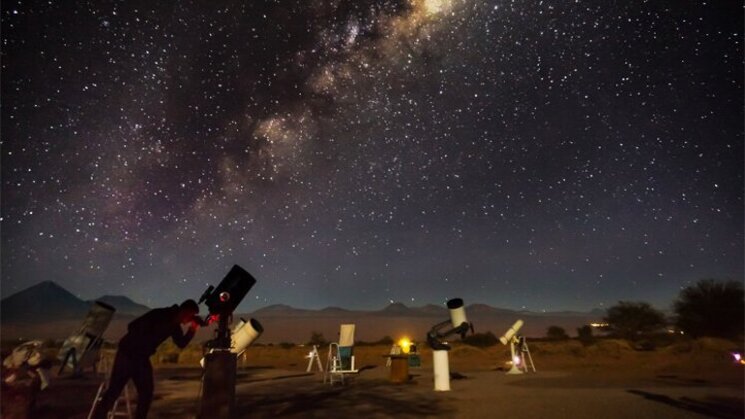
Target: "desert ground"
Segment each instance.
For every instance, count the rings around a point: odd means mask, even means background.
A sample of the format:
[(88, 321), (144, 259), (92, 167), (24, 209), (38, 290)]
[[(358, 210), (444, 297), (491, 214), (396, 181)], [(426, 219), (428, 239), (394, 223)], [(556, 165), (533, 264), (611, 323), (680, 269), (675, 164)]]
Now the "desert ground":
[[(743, 418), (743, 366), (734, 363), (729, 351), (737, 348), (738, 342), (710, 339), (681, 341), (648, 351), (637, 351), (624, 340), (602, 339), (586, 346), (575, 340), (529, 342), (537, 372), (521, 375), (505, 375), (509, 351), (502, 345), (480, 348), (457, 343), (450, 352), (451, 392), (433, 391), (432, 354), (427, 348), (420, 348), (422, 367), (410, 368), (410, 380), (403, 384), (391, 384), (385, 357), (391, 347), (384, 345), (355, 346), (355, 354), (360, 373), (347, 376), (344, 385), (323, 383), (323, 374), (317, 371), (306, 373), (308, 346), (264, 345), (251, 347), (240, 361), (237, 384), (237, 418), (292, 417), (334, 417), (395, 418), (418, 417), (489, 418), (500, 417), (523, 418), (699, 418), (704, 417)], [(156, 374), (156, 394), (149, 418), (194, 418), (198, 410), (200, 385), (199, 348), (195, 345), (173, 357), (173, 348), (166, 347), (153, 358)], [(102, 377), (89, 372), (84, 378), (55, 377), (49, 388), (40, 394), (33, 418), (85, 418)], [(323, 346), (320, 358), (325, 362), (327, 349)], [(103, 356), (111, 356), (114, 350), (106, 350)]]

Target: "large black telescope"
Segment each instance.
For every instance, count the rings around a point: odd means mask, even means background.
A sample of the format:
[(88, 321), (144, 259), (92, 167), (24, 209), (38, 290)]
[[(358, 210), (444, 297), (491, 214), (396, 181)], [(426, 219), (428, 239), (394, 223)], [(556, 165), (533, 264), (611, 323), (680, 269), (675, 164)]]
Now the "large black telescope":
[(209, 311), (208, 324), (215, 320), (219, 323), (214, 338), (207, 343), (207, 347), (212, 350), (204, 356), (204, 370), (199, 418), (232, 418), (235, 405), (235, 390), (237, 359), (236, 354), (231, 352), (231, 332), (229, 328), (233, 313), (256, 282), (253, 276), (238, 265), (234, 265), (217, 287), (209, 286), (200, 298), (199, 303), (204, 302)]
[(230, 350), (230, 333), (228, 326), (234, 311), (257, 281), (253, 276), (238, 265), (234, 265), (217, 287), (209, 286), (200, 298), (199, 303), (204, 302), (209, 311), (209, 317), (208, 321), (217, 319), (218, 323), (218, 327), (215, 338), (207, 344), (209, 348)]

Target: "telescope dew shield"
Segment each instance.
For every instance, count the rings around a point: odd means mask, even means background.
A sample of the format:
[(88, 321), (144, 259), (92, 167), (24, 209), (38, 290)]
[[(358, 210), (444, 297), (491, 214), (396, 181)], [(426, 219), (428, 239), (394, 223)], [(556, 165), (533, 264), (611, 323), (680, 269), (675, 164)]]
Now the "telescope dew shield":
[(450, 312), (451, 321), (454, 328), (456, 328), (460, 326), (464, 323), (468, 322), (465, 311), (463, 300), (459, 298), (455, 298), (447, 301), (447, 306)]
[(243, 353), (249, 345), (259, 337), (264, 331), (263, 327), (256, 319), (252, 318), (247, 323), (243, 318), (241, 321), (232, 332), (231, 339), (231, 352), (239, 355)]
[(211, 314), (232, 313), (237, 307), (256, 282), (256, 279), (249, 273), (235, 264), (225, 277), (217, 287), (211, 291), (205, 302)]
[(507, 345), (509, 342), (515, 335), (523, 325), (525, 323), (520, 319), (518, 319), (513, 325), (510, 329), (509, 328), (501, 338), (500, 336), (500, 341), (503, 345)]

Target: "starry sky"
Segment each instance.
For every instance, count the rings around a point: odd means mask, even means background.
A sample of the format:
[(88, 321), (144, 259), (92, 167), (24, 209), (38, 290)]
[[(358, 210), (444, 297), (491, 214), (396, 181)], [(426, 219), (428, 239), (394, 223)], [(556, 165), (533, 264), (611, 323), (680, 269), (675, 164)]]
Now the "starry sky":
[(53, 280), (83, 298), (120, 293), (153, 307), (198, 297), (208, 284), (217, 284), (233, 264), (240, 264), (259, 280), (240, 308), (246, 310), (279, 303), (308, 308), (330, 306), (376, 310), (394, 301), (416, 306), (461, 297), (469, 303), (538, 311), (601, 309), (622, 300), (647, 301), (664, 309), (683, 287), (705, 277), (743, 280), (743, 8), (737, 1), (698, 1), (318, 0), (250, 1), (11, 1), (2, 1), (2, 294), (6, 296), (43, 280)]

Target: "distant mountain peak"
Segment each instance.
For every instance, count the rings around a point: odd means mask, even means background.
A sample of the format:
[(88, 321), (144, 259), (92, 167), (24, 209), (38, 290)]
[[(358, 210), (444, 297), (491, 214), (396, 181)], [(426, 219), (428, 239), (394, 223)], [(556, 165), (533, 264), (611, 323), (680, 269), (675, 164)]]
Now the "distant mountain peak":
[(140, 304), (123, 295), (104, 295), (95, 300), (114, 307), (119, 314), (138, 315), (143, 314), (151, 309), (143, 304)]
[(276, 313), (287, 312), (297, 310), (295, 308), (285, 304), (275, 304), (267, 306), (258, 309), (253, 312), (256, 313), (271, 313), (278, 312)]
[(404, 304), (399, 302), (395, 302), (388, 305), (378, 312), (383, 315), (409, 315), (413, 313), (413, 310)]
[(57, 318), (64, 317), (79, 317), (85, 314), (89, 308), (89, 304), (74, 295), (52, 280), (45, 280), (3, 299), (0, 305), (3, 321), (15, 321), (19, 320), (32, 321), (45, 321), (50, 315)]
[(319, 310), (322, 312), (346, 312), (350, 310), (335, 306), (329, 306)]
[(419, 308), (420, 311), (426, 313), (438, 313), (445, 312), (447, 309), (444, 305), (428, 304), (425, 305)]
[(30, 291), (49, 290), (58, 291), (62, 293), (74, 295), (53, 280), (44, 280), (40, 282), (27, 288), (20, 292)]
[(510, 313), (515, 313), (515, 311), (507, 309), (493, 307), (487, 304), (479, 303), (474, 303), (476, 304), (469, 305), (466, 310), (467, 313), (478, 314), (492, 314), (501, 313), (505, 314)]
[(73, 299), (79, 300), (79, 298), (52, 280), (44, 280), (12, 295), (2, 300), (8, 300), (14, 297), (24, 295), (39, 296), (43, 295), (48, 296), (53, 296), (58, 298)]

